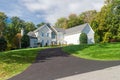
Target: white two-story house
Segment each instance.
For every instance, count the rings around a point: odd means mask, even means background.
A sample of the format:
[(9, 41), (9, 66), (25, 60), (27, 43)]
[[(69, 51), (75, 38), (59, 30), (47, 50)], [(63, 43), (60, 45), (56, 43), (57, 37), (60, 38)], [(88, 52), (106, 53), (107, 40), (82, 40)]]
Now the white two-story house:
[(40, 27), (34, 31), (33, 32), (29, 32), (28, 34), (30, 38), (30, 47), (43, 46), (53, 45), (58, 44), (56, 45), (65, 44), (80, 44), (79, 39), (81, 33), (86, 33), (88, 38), (88, 44), (93, 44), (94, 42), (94, 32), (88, 23), (81, 25), (73, 27), (73, 28), (66, 29), (66, 30), (61, 28), (57, 28), (49, 25), (50, 24), (46, 24)]

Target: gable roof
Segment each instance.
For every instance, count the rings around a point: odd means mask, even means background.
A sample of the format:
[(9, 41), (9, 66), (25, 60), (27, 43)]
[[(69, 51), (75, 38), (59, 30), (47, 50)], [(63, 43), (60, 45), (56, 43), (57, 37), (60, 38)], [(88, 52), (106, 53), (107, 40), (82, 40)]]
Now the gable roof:
[(46, 24), (42, 25), (42, 26), (35, 30), (34, 31), (34, 32), (39, 31), (42, 27), (46, 26), (55, 32), (61, 32), (65, 33), (65, 30), (61, 28), (52, 27), (50, 24)]
[(30, 37), (36, 38), (36, 36), (34, 32), (30, 31), (27, 35)]
[(54, 28), (57, 32), (61, 32), (65, 33), (65, 29), (61, 28), (58, 28), (54, 27)]
[(65, 30), (66, 34), (64, 35), (69, 35), (77, 33), (81, 33), (83, 30), (88, 24), (88, 23), (81, 25), (73, 27), (74, 28), (70, 28)]
[(40, 26), (40, 27), (33, 31), (33, 32), (37, 32), (38, 31), (43, 27), (46, 25), (47, 24)]
[(36, 32), (40, 30), (40, 29), (46, 26), (50, 29), (55, 31), (51, 25), (47, 23), (41, 26), (35, 30), (33, 31)]
[(53, 31), (57, 33), (58, 32), (62, 32), (66, 35), (70, 35), (78, 33), (81, 33), (87, 25), (90, 26), (88, 25), (90, 24), (86, 23), (84, 24), (70, 28), (66, 29), (66, 30), (62, 28), (52, 27), (51, 25), (47, 24), (44, 25), (40, 27), (32, 32), (30, 32), (27, 34), (31, 37), (36, 37), (35, 32), (40, 30), (42, 27), (46, 26), (52, 30)]

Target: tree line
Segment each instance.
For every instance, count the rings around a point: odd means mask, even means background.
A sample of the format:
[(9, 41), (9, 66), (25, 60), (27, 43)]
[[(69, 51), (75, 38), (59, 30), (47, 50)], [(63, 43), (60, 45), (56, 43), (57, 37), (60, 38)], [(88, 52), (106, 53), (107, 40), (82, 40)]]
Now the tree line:
[[(17, 49), (22, 47), (24, 47), (22, 48), (27, 47), (28, 44), (29, 46), (28, 42), (29, 44), (29, 40), (27, 34), (27, 33), (34, 30), (39, 27), (45, 24), (46, 23), (42, 22), (36, 25), (32, 22), (27, 22), (23, 20), (16, 16), (14, 16), (10, 18), (3, 12), (0, 12), (0, 51), (6, 50)], [(24, 33), (23, 38), (21, 35), (21, 29), (24, 29)], [(24, 45), (21, 45), (22, 44)]]
[(15, 17), (10, 18), (10, 21), (8, 21), (8, 18), (6, 14), (2, 12), (0, 12), (0, 51), (4, 50), (8, 49), (7, 50), (20, 48), (20, 44), (22, 44), (20, 42), (21, 38), (24, 42), (26, 40), (22, 39), (21, 33), (21, 29), (24, 28), (25, 32), (24, 34), (26, 35), (29, 31), (32, 31), (36, 29), (36, 27), (34, 23), (32, 22), (26, 22), (18, 17), (14, 16)]
[(105, 3), (101, 10), (101, 11), (98, 12), (95, 10), (86, 11), (78, 15), (74, 14), (70, 14), (68, 17), (68, 18), (63, 17), (58, 19), (56, 23), (55, 24), (57, 27), (64, 28), (64, 29), (69, 28), (85, 23), (89, 23), (95, 32), (95, 41), (96, 43), (105, 42), (120, 42), (120, 0), (105, 0)]
[[(66, 29), (69, 28), (86, 23), (89, 23), (95, 32), (95, 41), (96, 43), (105, 42), (119, 42), (120, 40), (120, 0), (105, 0), (105, 3), (101, 10), (102, 11), (97, 12), (96, 10), (92, 10), (83, 12), (82, 13), (78, 15), (74, 14), (70, 14), (68, 17), (68, 18), (63, 17), (58, 19), (56, 23), (55, 24), (56, 27), (62, 28)], [(1, 50), (5, 50), (6, 49), (8, 50), (13, 49), (20, 48), (20, 42), (21, 38), (22, 38), (20, 33), (22, 28), (24, 28), (26, 34), (30, 31), (32, 31), (36, 29), (36, 28), (41, 26), (45, 24), (44, 22), (41, 23), (36, 25), (32, 22), (27, 22), (23, 20), (18, 17), (14, 16), (10, 18), (10, 21), (7, 21), (8, 17), (5, 13), (1, 12), (0, 13), (0, 46)], [(25, 42), (26, 36), (24, 40), (23, 38), (22, 40)]]

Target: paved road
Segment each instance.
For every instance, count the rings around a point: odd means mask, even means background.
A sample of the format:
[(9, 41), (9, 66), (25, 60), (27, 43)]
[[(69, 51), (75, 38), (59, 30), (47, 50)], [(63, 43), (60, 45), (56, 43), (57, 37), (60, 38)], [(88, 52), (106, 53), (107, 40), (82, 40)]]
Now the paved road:
[(98, 70), (115, 66), (120, 65), (120, 61), (99, 61), (87, 60), (79, 58), (77, 58), (67, 54), (60, 49), (62, 48), (54, 48), (52, 49), (48, 49), (40, 51), (35, 62), (26, 70), (22, 73), (8, 80), (54, 80), (65, 77), (74, 75), (79, 74), (85, 73)]

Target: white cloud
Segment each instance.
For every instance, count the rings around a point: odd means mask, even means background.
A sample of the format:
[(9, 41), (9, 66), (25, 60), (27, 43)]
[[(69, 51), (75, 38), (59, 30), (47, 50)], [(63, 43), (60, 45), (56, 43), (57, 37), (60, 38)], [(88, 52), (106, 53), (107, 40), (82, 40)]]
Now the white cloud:
[(7, 13), (7, 16), (11, 17), (15, 16), (22, 17), (24, 14), (23, 10), (20, 6), (16, 5), (14, 5), (9, 8), (7, 9), (9, 10), (4, 9), (3, 12)]
[(23, 15), (23, 13), (19, 10), (13, 10), (9, 12), (8, 16), (11, 17), (15, 16), (22, 17)]
[(36, 15), (35, 16), (39, 18), (46, 18), (44, 19), (48, 22), (54, 23), (58, 18), (63, 17), (67, 17), (69, 14), (74, 13), (79, 14), (84, 11), (89, 10), (95, 9), (99, 11), (103, 5), (104, 1), (105, 0), (91, 0), (93, 1), (89, 0), (21, 0), (23, 1), (23, 5), (30, 11), (36, 13)]
[(94, 4), (93, 2), (93, 6), (96, 10), (100, 11), (102, 6), (104, 5), (100, 3), (98, 3)]

